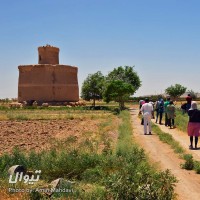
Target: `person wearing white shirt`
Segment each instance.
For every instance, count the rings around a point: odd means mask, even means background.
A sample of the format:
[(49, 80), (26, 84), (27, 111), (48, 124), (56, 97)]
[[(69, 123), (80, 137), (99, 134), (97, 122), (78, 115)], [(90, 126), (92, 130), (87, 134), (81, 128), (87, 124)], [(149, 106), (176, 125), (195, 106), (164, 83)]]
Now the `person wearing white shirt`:
[(140, 110), (142, 112), (144, 120), (144, 133), (146, 136), (147, 132), (147, 126), (148, 124), (149, 134), (150, 136), (151, 134), (151, 121), (153, 109), (153, 107), (151, 103), (149, 103), (149, 99), (147, 98), (146, 97), (145, 102), (142, 106)]

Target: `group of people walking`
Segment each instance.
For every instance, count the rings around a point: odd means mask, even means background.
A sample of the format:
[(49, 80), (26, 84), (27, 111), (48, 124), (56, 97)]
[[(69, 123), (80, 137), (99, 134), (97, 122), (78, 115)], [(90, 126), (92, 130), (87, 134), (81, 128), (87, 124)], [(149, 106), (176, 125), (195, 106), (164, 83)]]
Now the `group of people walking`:
[[(151, 123), (151, 119), (154, 118), (154, 112), (156, 112), (156, 118), (155, 122), (161, 124), (162, 126), (162, 122), (163, 114), (165, 114), (165, 126), (167, 126), (171, 128), (175, 128), (176, 107), (175, 106), (174, 102), (169, 98), (168, 96), (165, 102), (161, 97), (155, 103), (147, 98), (143, 101), (144, 100), (140, 100), (139, 103), (140, 115), (142, 112), (142, 119), (141, 124), (144, 125), (144, 134), (147, 135), (147, 134), (151, 135), (152, 133)], [(200, 110), (197, 109), (197, 104), (194, 100), (193, 102), (189, 93), (186, 99), (186, 103), (181, 106), (182, 109), (184, 109), (184, 112), (188, 113), (189, 119), (187, 130), (188, 131), (188, 135), (190, 138), (190, 144), (189, 148), (193, 150), (193, 138), (194, 136), (194, 140), (195, 148), (197, 148), (198, 140), (199, 135), (200, 137)]]

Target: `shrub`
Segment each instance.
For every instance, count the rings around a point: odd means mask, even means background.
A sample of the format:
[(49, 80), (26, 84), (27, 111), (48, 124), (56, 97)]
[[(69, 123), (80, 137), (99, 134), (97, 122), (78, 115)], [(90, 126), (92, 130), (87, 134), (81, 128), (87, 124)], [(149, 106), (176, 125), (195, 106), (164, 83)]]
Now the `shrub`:
[(200, 162), (199, 161), (195, 161), (194, 164), (194, 168), (197, 174), (200, 174)]
[(192, 170), (194, 167), (194, 163), (193, 156), (190, 154), (186, 154), (184, 155), (185, 163), (183, 164), (181, 164), (181, 166), (183, 169)]

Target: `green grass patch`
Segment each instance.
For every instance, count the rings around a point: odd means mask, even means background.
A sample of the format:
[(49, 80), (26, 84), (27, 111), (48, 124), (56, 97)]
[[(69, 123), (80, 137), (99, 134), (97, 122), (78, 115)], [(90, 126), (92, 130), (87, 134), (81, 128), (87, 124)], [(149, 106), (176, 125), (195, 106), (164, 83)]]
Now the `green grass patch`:
[(194, 161), (194, 169), (198, 175), (199, 173), (200, 175), (200, 161)]
[(171, 146), (171, 148), (175, 151), (173, 152), (180, 154), (181, 156), (184, 152), (185, 153), (184, 147), (183, 149), (179, 142), (175, 141), (173, 137), (168, 133), (163, 132), (157, 125), (153, 124), (152, 126), (152, 130), (158, 135), (160, 140), (165, 143), (166, 143)]
[(13, 113), (9, 113), (8, 115), (7, 113), (7, 118), (10, 120), (27, 120), (30, 118), (26, 115), (22, 114), (18, 114), (14, 115)]
[(59, 120), (72, 119), (70, 120), (77, 119), (96, 119), (109, 117), (107, 116), (113, 114), (109, 111), (94, 111), (86, 110), (82, 111), (78, 110), (42, 110), (44, 111), (36, 110), (8, 110), (6, 111), (0, 111), (0, 120)]
[(177, 110), (176, 113), (175, 124), (178, 129), (182, 131), (187, 132), (187, 128), (188, 120), (189, 120), (188, 115), (187, 113), (183, 114), (181, 110)]
[(58, 107), (27, 107), (20, 109), (16, 109), (12, 108), (12, 109), (8, 108), (4, 108), (0, 109), (0, 120), (42, 120), (67, 119), (72, 119), (70, 120), (77, 119), (82, 119), (86, 118), (95, 119), (106, 117), (109, 117), (106, 115), (112, 115), (116, 113), (115, 110), (116, 107), (108, 106), (100, 107), (103, 109), (97, 110), (92, 110), (88, 107), (75, 107), (69, 108), (65, 106), (66, 107), (62, 106)]
[(183, 159), (184, 157), (185, 163), (180, 166), (184, 169), (191, 170), (195, 169), (194, 168), (194, 163), (193, 156), (190, 154), (184, 154)]

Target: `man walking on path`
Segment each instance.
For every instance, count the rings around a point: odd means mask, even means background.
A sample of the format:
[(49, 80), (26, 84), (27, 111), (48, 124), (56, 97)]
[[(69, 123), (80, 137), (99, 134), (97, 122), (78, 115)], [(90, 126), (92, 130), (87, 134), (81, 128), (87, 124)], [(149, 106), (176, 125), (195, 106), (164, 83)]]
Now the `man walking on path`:
[(167, 106), (169, 105), (170, 101), (170, 97), (167, 97), (167, 99), (164, 104), (165, 120), (165, 126), (169, 126), (168, 121), (169, 123), (167, 112)]
[(148, 123), (149, 135), (151, 135), (151, 120), (152, 116), (153, 108), (152, 104), (149, 103), (149, 99), (147, 98), (146, 97), (145, 102), (142, 106), (140, 110), (142, 112), (144, 120), (144, 133), (146, 136), (147, 132), (147, 125)]
[(162, 118), (164, 110), (164, 100), (161, 98), (160, 97), (156, 103), (155, 109), (156, 111), (156, 124), (158, 121), (158, 117), (159, 119), (159, 124), (162, 124)]
[[(139, 103), (139, 110), (140, 110), (142, 106), (145, 102), (144, 100), (140, 100)], [(142, 116), (141, 125), (144, 125), (144, 120)]]
[(175, 122), (174, 122), (176, 114), (175, 116), (175, 110), (176, 110), (172, 100), (169, 102), (169, 104), (166, 109), (166, 112), (168, 120), (168, 125), (170, 126), (170, 130), (172, 127), (175, 128)]

